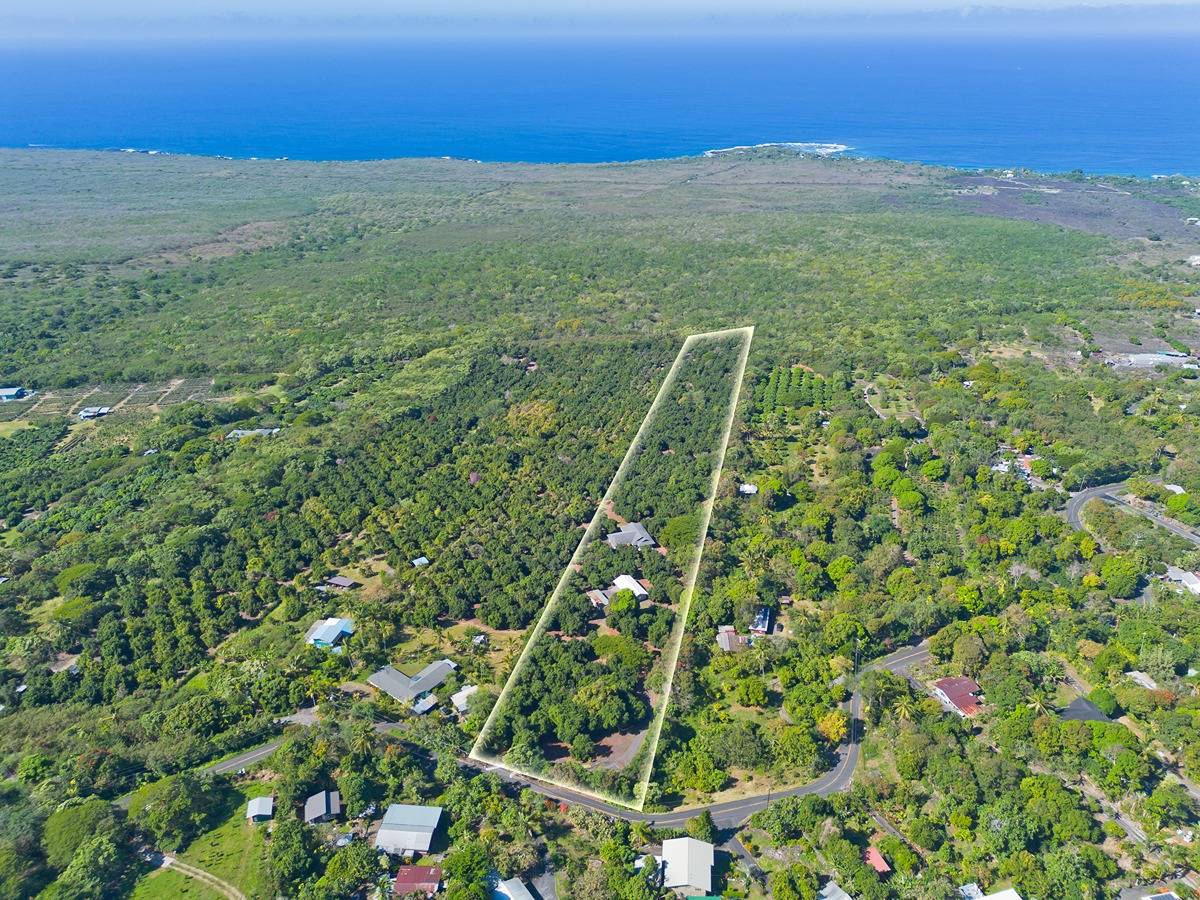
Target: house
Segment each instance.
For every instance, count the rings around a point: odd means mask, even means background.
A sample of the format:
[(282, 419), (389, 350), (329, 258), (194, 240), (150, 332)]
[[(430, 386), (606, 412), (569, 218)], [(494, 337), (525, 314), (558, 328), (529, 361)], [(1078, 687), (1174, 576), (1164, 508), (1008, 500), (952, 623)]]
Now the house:
[(643, 547), (653, 547), (657, 544), (645, 528), (640, 523), (632, 522), (621, 526), (619, 531), (608, 534), (604, 539), (613, 550), (626, 546)]
[(1159, 690), (1159, 684), (1147, 673), (1135, 670), (1127, 673), (1128, 678), (1133, 681), (1138, 685), (1148, 690)]
[(430, 565), (430, 560), (425, 556), (423, 555), (411, 560), (412, 567), (421, 568)]
[(308, 824), (327, 822), (341, 815), (342, 809), (340, 793), (336, 791), (323, 790), (318, 792), (307, 799), (304, 805), (303, 821)]
[(980, 697), (981, 687), (970, 677), (941, 678), (933, 683), (933, 694), (947, 708), (964, 717), (970, 717), (976, 715), (981, 708)]
[(416, 715), (423, 715), (434, 707), (438, 702), (438, 698), (433, 694), (426, 694), (413, 701), (411, 708), (412, 712)]
[(1200, 578), (1193, 572), (1182, 569), (1172, 565), (1168, 565), (1166, 569), (1166, 580), (1181, 585), (1194, 595), (1200, 595)]
[(346, 590), (355, 588), (361, 586), (358, 582), (348, 577), (340, 575), (334, 575), (325, 579), (325, 584), (329, 587), (341, 590)]
[(862, 856), (864, 863), (874, 870), (879, 875), (886, 875), (891, 873), (891, 868), (882, 854), (875, 846), (869, 846), (864, 849)]
[(391, 804), (386, 811), (375, 839), (376, 848), (391, 854), (406, 855), (415, 855), (419, 853), (428, 853), (442, 813), (442, 808), (399, 804)]
[(1075, 698), (1060, 714), (1061, 719), (1068, 721), (1087, 721), (1106, 722), (1110, 721), (1109, 717), (1097, 706), (1085, 697), (1080, 696)]
[(770, 633), (771, 627), (772, 610), (768, 607), (763, 606), (759, 609), (753, 622), (750, 627), (750, 631), (754, 634), (765, 635)]
[(413, 894), (422, 894), (429, 897), (437, 893), (440, 888), (442, 876), (442, 871), (440, 867), (432, 866), (407, 866), (400, 866), (393, 882), (393, 895), (401, 897)]
[(367, 682), (399, 702), (404, 703), (419, 699), (422, 695), (430, 692), (442, 684), (458, 666), (447, 658), (429, 664), (416, 675), (411, 678), (391, 666), (387, 666), (368, 677)]
[(1186, 493), (1186, 489), (1181, 485), (1169, 483), (1164, 483), (1162, 486), (1165, 490), (1173, 494), (1181, 495)]
[(647, 599), (649, 593), (646, 586), (647, 582), (640, 581), (627, 574), (621, 574), (616, 577), (610, 587), (602, 590), (594, 589), (587, 591), (586, 595), (593, 605), (599, 607), (607, 606), (613, 597), (621, 590), (630, 590), (638, 600)]
[(738, 494), (745, 496), (755, 496), (759, 491), (758, 486), (750, 483), (743, 483), (738, 485)]
[(716, 643), (723, 652), (738, 652), (749, 646), (750, 640), (748, 636), (737, 634), (732, 625), (720, 625), (717, 630)]
[(853, 900), (853, 898), (840, 887), (837, 882), (832, 880), (827, 882), (817, 895), (818, 900)]
[(708, 893), (712, 890), (712, 880), (711, 871), (714, 864), (714, 848), (712, 844), (689, 837), (682, 837), (663, 841), (662, 852), (663, 886), (671, 888), (686, 888), (690, 891)]
[(525, 883), (515, 877), (498, 882), (492, 893), (492, 900), (535, 900)]
[(1200, 267), (1200, 255), (1192, 255), (1187, 259), (1188, 265), (1194, 267)]
[(334, 648), (340, 641), (344, 635), (354, 634), (354, 622), (347, 618), (328, 618), (316, 622), (306, 631), (305, 642), (311, 645), (325, 649)]
[(243, 429), (232, 429), (226, 436), (226, 440), (240, 440), (244, 438), (253, 436), (266, 437), (272, 436), (282, 430), (278, 427), (270, 428), (265, 428)]
[(8, 402), (20, 400), (26, 397), (28, 391), (24, 388), (19, 386), (13, 387), (4, 387), (0, 388), (0, 402)]
[(959, 887), (959, 893), (964, 900), (1022, 900), (1019, 894), (1011, 888), (990, 894), (984, 894), (981, 887), (976, 883), (970, 883)]
[(271, 819), (273, 815), (273, 796), (252, 798), (248, 803), (246, 814), (247, 819), (254, 822), (262, 822)]
[(451, 701), (456, 710), (461, 714), (465, 714), (468, 709), (469, 698), (478, 691), (478, 685), (466, 685), (458, 691), (451, 695)]
[(488, 642), (488, 636), (482, 633), (474, 636), (471, 640), (472, 644), (478, 647), (484, 647)]
[(96, 419), (108, 415), (111, 411), (111, 407), (105, 406), (95, 406), (91, 407), (86, 407), (82, 409), (77, 413), (77, 417), (81, 420), (85, 420)]

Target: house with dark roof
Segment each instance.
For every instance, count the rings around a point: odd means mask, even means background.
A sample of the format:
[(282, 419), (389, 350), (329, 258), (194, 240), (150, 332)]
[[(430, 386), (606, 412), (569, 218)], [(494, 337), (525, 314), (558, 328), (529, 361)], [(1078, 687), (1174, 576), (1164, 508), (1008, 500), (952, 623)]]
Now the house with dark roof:
[(981, 710), (981, 688), (972, 678), (962, 676), (958, 677), (939, 679), (933, 683), (933, 694), (946, 708), (964, 717), (972, 717)]
[(1067, 721), (1081, 721), (1110, 722), (1109, 718), (1096, 704), (1084, 697), (1078, 696), (1059, 713), (1060, 717)]
[(334, 575), (325, 579), (325, 586), (339, 590), (349, 590), (361, 586), (360, 583), (346, 576), (340, 575)]
[(402, 897), (414, 894), (419, 894), (430, 897), (437, 893), (440, 888), (442, 877), (442, 871), (440, 867), (432, 866), (420, 866), (407, 865), (400, 866), (393, 881), (393, 896)]
[(733, 626), (727, 624), (718, 626), (716, 640), (718, 647), (724, 652), (739, 652), (751, 644), (749, 636), (737, 634)]
[(618, 531), (606, 535), (605, 540), (613, 550), (628, 546), (641, 547), (655, 547), (656, 543), (644, 526), (636, 522), (623, 524)]
[(421, 670), (417, 675), (410, 677), (391, 666), (387, 666), (368, 677), (367, 682), (403, 704), (418, 700), (442, 684), (458, 666), (447, 658), (431, 663)]
[(303, 821), (307, 824), (326, 822), (339, 817), (342, 811), (341, 799), (338, 791), (323, 790), (309, 797), (306, 801), (304, 806)]

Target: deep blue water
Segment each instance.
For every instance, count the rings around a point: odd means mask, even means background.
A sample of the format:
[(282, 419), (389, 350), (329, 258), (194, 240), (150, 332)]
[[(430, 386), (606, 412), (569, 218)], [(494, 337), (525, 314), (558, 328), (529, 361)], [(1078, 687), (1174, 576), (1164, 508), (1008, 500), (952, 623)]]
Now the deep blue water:
[(1079, 168), (1092, 172), (1200, 174), (1200, 121), (1195, 40), (839, 39), (680, 40), (533, 40), (240, 44), (21, 49), (0, 47), (0, 146), (151, 149), (193, 154), (324, 159), (442, 156), (547, 162), (614, 161), (696, 154), (708, 149), (765, 142), (824, 142), (849, 145), (855, 154), (966, 166), (1022, 166), (1051, 171)]

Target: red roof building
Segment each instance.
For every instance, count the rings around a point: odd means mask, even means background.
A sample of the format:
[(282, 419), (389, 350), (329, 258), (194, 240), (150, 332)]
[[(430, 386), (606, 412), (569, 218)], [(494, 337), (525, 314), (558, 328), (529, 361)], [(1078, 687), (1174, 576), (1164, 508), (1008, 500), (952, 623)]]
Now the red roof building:
[(393, 896), (401, 897), (413, 894), (424, 894), (430, 897), (438, 892), (442, 876), (442, 871), (439, 867), (419, 866), (406, 865), (399, 868), (393, 884)]
[(892, 871), (889, 865), (879, 850), (873, 846), (868, 846), (863, 852), (863, 861), (880, 875), (884, 875), (888, 874)]
[(978, 713), (982, 707), (980, 697), (981, 687), (970, 677), (940, 678), (933, 683), (934, 695), (942, 702), (955, 710), (964, 717), (971, 717)]

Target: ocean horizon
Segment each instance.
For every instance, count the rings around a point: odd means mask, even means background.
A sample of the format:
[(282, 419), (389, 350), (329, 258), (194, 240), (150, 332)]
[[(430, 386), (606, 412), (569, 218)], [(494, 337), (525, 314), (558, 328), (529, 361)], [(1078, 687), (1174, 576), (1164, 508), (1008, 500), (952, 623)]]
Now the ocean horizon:
[(1021, 168), (1123, 175), (1200, 174), (1200, 126), (1187, 73), (1195, 48), (1191, 38), (942, 38), (680, 39), (472, 39), (132, 45), (9, 47), (0, 58), (0, 146), (150, 152), (320, 161), (449, 156), (491, 162), (619, 162), (698, 155), (722, 148), (788, 143), (803, 150), (968, 168)]

